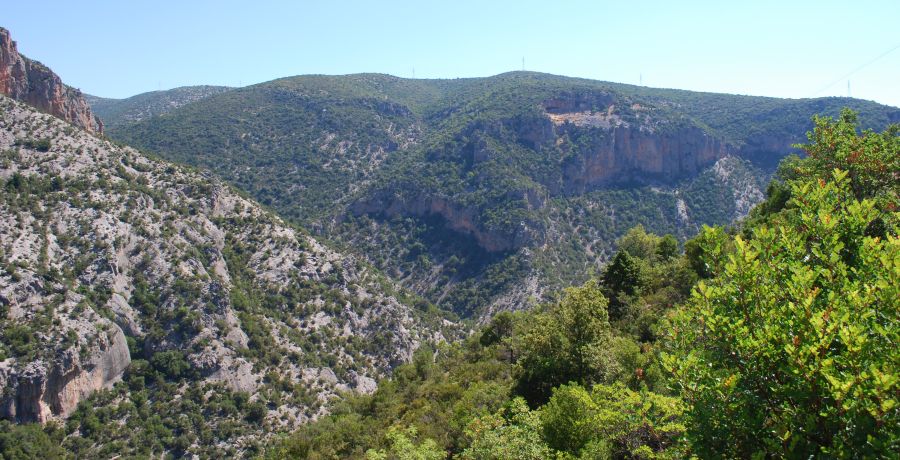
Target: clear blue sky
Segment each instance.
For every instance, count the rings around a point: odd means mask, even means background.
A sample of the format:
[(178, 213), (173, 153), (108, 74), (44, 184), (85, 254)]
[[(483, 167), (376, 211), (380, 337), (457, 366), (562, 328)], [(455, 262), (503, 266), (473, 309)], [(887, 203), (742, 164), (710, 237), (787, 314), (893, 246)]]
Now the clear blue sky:
[[(636, 84), (643, 74), (643, 85), (731, 93), (788, 97), (847, 95), (845, 75), (900, 44), (900, 0), (806, 1), (513, 1), (291, 1), (71, 1), (6, 1), (0, 26), (8, 27), (23, 53), (50, 66), (69, 83), (95, 96), (124, 97), (147, 91), (195, 84), (246, 85), (297, 74), (378, 72), (422, 78), (487, 76), (523, 67), (541, 72)], [(849, 76), (853, 96), (900, 107), (900, 48)]]

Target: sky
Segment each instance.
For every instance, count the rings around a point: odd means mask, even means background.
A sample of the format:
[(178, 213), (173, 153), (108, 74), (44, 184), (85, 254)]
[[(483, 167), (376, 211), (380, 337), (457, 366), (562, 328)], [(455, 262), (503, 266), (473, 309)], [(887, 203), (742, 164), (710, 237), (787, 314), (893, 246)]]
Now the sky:
[(375, 72), (415, 78), (447, 78), (487, 76), (524, 68), (532, 71), (657, 87), (794, 98), (849, 95), (860, 98), (900, 107), (900, 0), (808, 1), (563, 1), (389, 1), (244, 1), (168, 0), (65, 1), (7, 1), (0, 22), (18, 43), (20, 52), (53, 68), (67, 83), (95, 96), (122, 98), (148, 91), (200, 84), (243, 86), (294, 75)]

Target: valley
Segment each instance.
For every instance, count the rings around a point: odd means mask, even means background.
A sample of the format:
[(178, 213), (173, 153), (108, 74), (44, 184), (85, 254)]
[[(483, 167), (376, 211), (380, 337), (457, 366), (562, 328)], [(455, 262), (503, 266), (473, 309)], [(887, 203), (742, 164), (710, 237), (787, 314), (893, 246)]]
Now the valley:
[(44, 458), (471, 459), (888, 458), (900, 445), (900, 405), (897, 401), (900, 325), (900, 108), (847, 97), (786, 99), (655, 88), (525, 71), (514, 71), (481, 78), (417, 79), (374, 73), (293, 76), (240, 87), (196, 84), (116, 99), (93, 96), (67, 85), (48, 67), (21, 54), (7, 29), (0, 28), (0, 460)]

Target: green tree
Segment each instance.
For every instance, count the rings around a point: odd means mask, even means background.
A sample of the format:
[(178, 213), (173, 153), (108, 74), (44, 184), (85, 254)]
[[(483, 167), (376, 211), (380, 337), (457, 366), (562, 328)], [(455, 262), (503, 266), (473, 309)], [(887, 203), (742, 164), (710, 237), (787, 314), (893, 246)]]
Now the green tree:
[(655, 260), (660, 242), (661, 238), (651, 233), (647, 233), (644, 227), (640, 224), (628, 230), (617, 242), (617, 246), (618, 252), (627, 252), (630, 256), (648, 261)]
[(492, 318), (490, 323), (483, 330), (478, 340), (482, 346), (487, 347), (497, 344), (502, 344), (506, 352), (506, 358), (511, 362), (515, 362), (515, 351), (513, 343), (513, 336), (517, 326), (516, 321), (516, 315), (511, 312), (505, 311), (499, 313)]
[(171, 379), (176, 380), (187, 375), (190, 369), (190, 365), (185, 358), (183, 353), (178, 350), (169, 350), (155, 353), (150, 360), (151, 364), (160, 372)]
[(5, 460), (61, 459), (65, 457), (65, 451), (42, 428), (39, 424), (29, 424), (17, 425), (4, 420), (0, 420), (0, 459)]
[(700, 278), (710, 278), (715, 276), (720, 272), (728, 254), (732, 247), (732, 240), (722, 227), (711, 227), (704, 225), (698, 235), (685, 243), (685, 255), (690, 266)]
[(684, 405), (680, 400), (646, 391), (633, 391), (620, 384), (608, 385), (595, 385), (590, 392), (577, 384), (558, 386), (550, 400), (540, 411), (545, 438), (550, 447), (581, 458), (684, 458), (686, 453), (682, 438), (685, 428), (683, 423)]
[(891, 211), (896, 211), (900, 192), (900, 125), (895, 124), (890, 126), (882, 133), (876, 133), (870, 130), (858, 134), (858, 114), (845, 107), (837, 120), (827, 117), (814, 117), (814, 130), (807, 134), (809, 143), (796, 146), (803, 149), (808, 157), (799, 164), (799, 172), (807, 177), (829, 180), (832, 170), (837, 169), (847, 172), (851, 189), (856, 199), (873, 198), (892, 207)]
[(521, 398), (515, 398), (508, 403), (506, 407), (494, 414), (477, 418), (470, 423), (466, 430), (466, 435), (470, 442), (468, 447), (461, 453), (460, 458), (464, 460), (543, 460), (551, 457), (551, 451), (544, 441), (542, 435), (542, 427), (537, 411), (530, 411), (525, 401)]
[(642, 262), (631, 255), (628, 251), (620, 250), (606, 267), (601, 279), (604, 294), (609, 297), (609, 313), (613, 320), (617, 320), (626, 315), (630, 298), (638, 294), (644, 284), (644, 276)]
[(678, 255), (679, 246), (678, 241), (672, 234), (666, 234), (659, 240), (656, 252), (657, 257), (663, 262), (668, 261)]
[(669, 339), (672, 352), (662, 359), (682, 395), (691, 405), (689, 434), (697, 453), (706, 457), (748, 457), (765, 454), (797, 458), (815, 456), (862, 458), (888, 456), (900, 446), (900, 420), (897, 396), (900, 331), (900, 241), (896, 236), (874, 237), (866, 235), (867, 226), (880, 215), (873, 200), (859, 201), (846, 173), (834, 170), (832, 180), (792, 183), (790, 212), (783, 214), (780, 222), (755, 228), (750, 241), (737, 237), (719, 276), (697, 286), (688, 305), (672, 322)]
[(553, 387), (572, 381), (588, 384), (604, 380), (611, 367), (612, 354), (604, 347), (610, 337), (606, 298), (600, 290), (596, 281), (592, 280), (579, 287), (565, 289), (562, 300), (547, 311), (534, 317), (531, 326), (525, 333), (522, 340), (522, 352), (517, 364), (518, 376), (517, 391), (531, 403), (536, 404), (546, 401)]
[(425, 439), (417, 444), (416, 441), (418, 433), (415, 427), (411, 427), (404, 429), (395, 426), (390, 428), (387, 433), (387, 438), (390, 443), (390, 447), (387, 451), (371, 449), (365, 453), (368, 460), (374, 460), (441, 460), (446, 458), (446, 453), (438, 448), (434, 440), (430, 439)]
[(593, 439), (598, 438), (600, 427), (596, 416), (600, 409), (591, 397), (590, 392), (580, 385), (574, 383), (560, 386), (553, 389), (553, 395), (545, 406), (541, 408), (541, 418), (545, 437), (551, 447), (557, 450), (568, 452), (576, 455)]

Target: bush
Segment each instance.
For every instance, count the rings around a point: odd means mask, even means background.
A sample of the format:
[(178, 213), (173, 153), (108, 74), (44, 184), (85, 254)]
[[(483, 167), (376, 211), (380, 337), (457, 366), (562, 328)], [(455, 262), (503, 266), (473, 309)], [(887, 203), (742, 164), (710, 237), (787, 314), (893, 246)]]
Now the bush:
[(176, 380), (186, 376), (190, 368), (189, 364), (186, 360), (183, 353), (177, 350), (170, 350), (168, 351), (158, 352), (154, 354), (150, 361), (153, 366), (162, 374), (172, 380)]
[(878, 213), (872, 200), (857, 201), (844, 172), (834, 171), (831, 181), (798, 182), (792, 185), (792, 211), (782, 215), (778, 224), (759, 226), (747, 242), (738, 236), (719, 277), (699, 284), (685, 310), (675, 319), (669, 338), (673, 352), (664, 359), (678, 387), (692, 405), (690, 436), (700, 456), (748, 457), (767, 453), (790, 457), (888, 457), (900, 441), (900, 407), (897, 400), (900, 329), (900, 241), (896, 236), (870, 237), (865, 232)]
[(34, 139), (28, 138), (26, 139), (20, 139), (15, 142), (15, 144), (31, 149), (43, 152), (49, 151), (52, 146), (50, 138)]
[(65, 452), (42, 428), (39, 424), (29, 424), (17, 425), (4, 420), (0, 420), (0, 459), (9, 460), (20, 460), (43, 459), (52, 460), (65, 458)]

